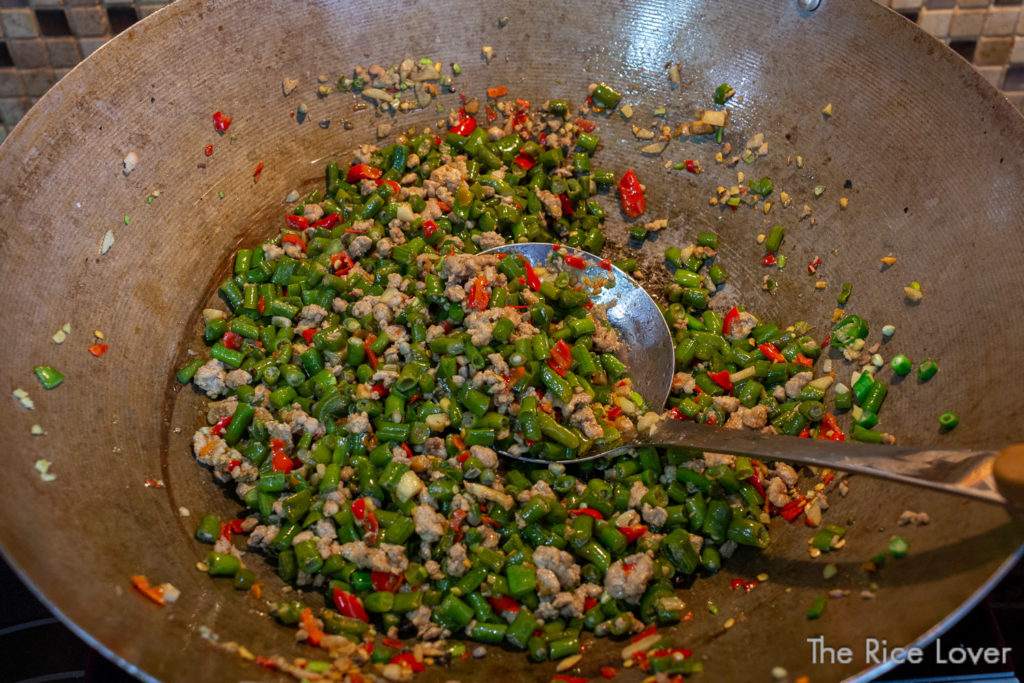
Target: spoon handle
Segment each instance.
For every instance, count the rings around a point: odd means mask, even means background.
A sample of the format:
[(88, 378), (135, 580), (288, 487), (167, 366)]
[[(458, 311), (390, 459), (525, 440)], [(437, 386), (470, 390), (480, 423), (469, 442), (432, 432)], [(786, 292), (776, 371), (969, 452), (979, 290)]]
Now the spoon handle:
[(645, 445), (690, 448), (751, 457), (764, 461), (776, 460), (825, 467), (895, 480), (1001, 504), (1011, 501), (1019, 505), (1024, 501), (1024, 444), (1010, 446), (1000, 452), (989, 450), (952, 450), (924, 449), (855, 442), (839, 442), (766, 434), (750, 430), (727, 429), (678, 420), (662, 419), (657, 422), (643, 441)]

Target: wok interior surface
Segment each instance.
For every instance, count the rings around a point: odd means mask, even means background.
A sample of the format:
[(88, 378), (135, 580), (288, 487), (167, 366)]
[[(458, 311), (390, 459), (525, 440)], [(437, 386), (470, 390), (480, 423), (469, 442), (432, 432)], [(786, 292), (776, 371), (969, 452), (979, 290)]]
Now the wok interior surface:
[[(356, 146), (373, 140), (378, 119), (371, 110), (354, 112), (350, 93), (315, 98), (316, 76), (423, 55), (464, 66), (456, 85), (472, 97), (497, 84), (538, 105), (551, 96), (582, 102), (589, 83), (603, 80), (620, 89), (644, 126), (655, 106), (666, 106), (671, 124), (689, 120), (720, 82), (736, 88), (727, 138), (736, 146), (761, 131), (772, 150), (746, 173), (766, 175), (801, 201), (816, 184), (828, 189), (813, 205), (817, 226), (795, 220), (797, 207), (768, 216), (748, 210), (723, 213), (706, 205), (715, 185), (734, 183), (734, 172), (708, 162), (714, 151), (705, 143), (673, 141), (663, 158), (644, 158), (620, 116), (599, 120), (599, 166), (621, 173), (632, 166), (648, 189), (648, 219), (669, 218), (671, 227), (643, 249), (643, 261), (652, 267), (666, 244), (691, 242), (698, 230), (718, 231), (730, 280), (717, 305), (742, 301), (752, 311), (783, 323), (807, 320), (824, 330), (841, 282), (855, 283), (850, 309), (877, 327), (890, 322), (899, 329), (890, 346), (914, 359), (937, 358), (942, 370), (929, 385), (895, 381), (882, 421), (904, 444), (997, 447), (1020, 437), (1013, 416), (1024, 412), (1024, 384), (1006, 356), (1024, 334), (1019, 285), (1024, 259), (1024, 120), (958, 56), (869, 0), (826, 1), (810, 15), (786, 0), (733, 3), (682, 1), (527, 3), (337, 3), (306, 0), (213, 0), (179, 0), (100, 49), (44, 96), (1, 147), (0, 246), (8, 298), (3, 370), (9, 391), (24, 386), (37, 402), (33, 413), (9, 399), (0, 407), (7, 442), (0, 488), (0, 545), (42, 598), (91, 641), (142, 677), (164, 680), (273, 680), (276, 675), (211, 646), (200, 634), (204, 627), (259, 654), (313, 655), (265, 615), (265, 606), (194, 569), (208, 548), (191, 540), (198, 514), (234, 517), (240, 507), (193, 462), (188, 443), (204, 400), (172, 379), (188, 348), (198, 349), (199, 311), (214, 298), (233, 250), (276, 232), (289, 190), (320, 187), (326, 160), (348, 163)], [(869, 668), (862, 655), (867, 636), (903, 646), (938, 633), (946, 618), (979, 593), (1018, 550), (1023, 534), (1000, 508), (859, 477), (845, 499), (834, 494), (827, 520), (851, 524), (846, 548), (828, 557), (840, 572), (827, 586), (806, 548), (812, 529), (773, 520), (773, 545), (762, 555), (741, 551), (715, 577), (699, 579), (684, 597), (696, 618), (670, 631), (704, 663), (710, 680), (766, 678), (774, 665), (824, 681), (853, 676)], [(428, 671), (423, 680), (539, 680), (554, 668), (530, 666), (524, 654), (491, 649), (489, 657)], [(877, 573), (877, 600), (856, 597), (871, 581), (859, 565), (885, 548), (903, 509), (929, 512), (931, 526), (900, 529), (912, 552)], [(753, 237), (777, 222), (786, 224), (789, 263), (774, 297), (760, 291), (762, 250)], [(180, 587), (180, 601), (161, 610), (130, 589), (133, 573)], [(820, 636), (857, 654), (851, 664), (812, 665), (808, 637)], [(619, 663), (617, 646), (601, 642), (586, 654), (582, 674)], [(53, 364), (68, 376), (62, 387), (45, 393), (30, 374), (38, 364)], [(830, 601), (824, 618), (808, 622), (803, 613), (828, 588), (850, 588), (851, 597)], [(269, 564), (249, 557), (271, 601), (285, 595)], [(395, 130), (430, 125), (442, 115), (431, 109), (398, 117)], [(665, 170), (663, 160), (705, 159), (701, 177)], [(748, 595), (729, 589), (729, 581), (764, 572), (771, 578)], [(104, 331), (111, 350), (100, 360), (84, 352), (94, 329)], [(828, 289), (815, 292), (803, 266), (818, 254)], [(235, 117), (229, 136), (216, 137), (209, 118), (217, 109)], [(958, 430), (940, 435), (935, 417), (950, 408), (962, 416)], [(923, 283), (925, 301), (908, 307), (901, 291), (913, 279)], [(44, 484), (31, 465), (37, 457), (52, 460), (56, 481)], [(664, 67), (669, 60), (682, 63), (683, 86), (671, 88)], [(121, 174), (121, 159), (134, 150), (140, 161), (131, 176)], [(280, 89), (283, 76), (300, 78), (300, 89), (286, 99)], [(56, 347), (49, 336), (70, 320), (70, 341)], [(304, 100), (312, 114), (301, 126), (289, 115)], [(117, 241), (103, 257), (97, 248), (109, 228)], [(440, 33), (428, 29), (430, 17), (449, 17)], [(898, 255), (898, 265), (882, 271), (879, 256)], [(492, 45), (497, 57), (486, 66), (481, 46)], [(167, 488), (146, 488), (146, 477), (163, 479)], [(819, 112), (830, 101), (836, 114), (828, 120)], [(839, 213), (838, 197), (849, 196), (849, 209)], [(35, 422), (48, 433), (29, 436)], [(803, 156), (803, 169), (784, 160)], [(457, 108), (457, 94), (440, 101)]]

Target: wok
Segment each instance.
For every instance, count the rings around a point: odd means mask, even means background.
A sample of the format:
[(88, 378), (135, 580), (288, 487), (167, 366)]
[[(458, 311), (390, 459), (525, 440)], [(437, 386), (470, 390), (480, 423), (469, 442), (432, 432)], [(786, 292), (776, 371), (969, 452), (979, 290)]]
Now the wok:
[[(700, 178), (664, 169), (660, 158), (645, 158), (618, 116), (600, 123), (600, 165), (621, 172), (632, 166), (648, 187), (648, 216), (669, 218), (672, 227), (642, 253), (654, 265), (663, 246), (717, 230), (731, 281), (718, 304), (740, 301), (772, 319), (826, 324), (840, 282), (856, 283), (851, 307), (877, 326), (890, 321), (899, 329), (891, 346), (915, 359), (935, 356), (943, 369), (931, 383), (896, 382), (882, 419), (905, 444), (996, 447), (1018, 439), (1024, 392), (1015, 352), (1024, 333), (1019, 282), (1024, 271), (1024, 119), (959, 57), (900, 17), (866, 0), (825, 1), (811, 14), (787, 0), (734, 3), (656, 0), (547, 3), (332, 3), (307, 0), (179, 0), (101, 48), (45, 95), (0, 147), (0, 249), (7, 292), (3, 370), (7, 388), (26, 387), (37, 404), (33, 413), (4, 400), (0, 542), (10, 562), (59, 616), (102, 651), (145, 680), (273, 680), (275, 675), (212, 646), (201, 635), (204, 626), (261, 654), (305, 652), (265, 615), (266, 606), (193, 569), (207, 549), (191, 540), (197, 515), (210, 511), (232, 517), (239, 507), (195, 465), (187, 445), (203, 399), (175, 384), (172, 373), (196, 344), (200, 312), (227, 271), (230, 252), (276, 232), (288, 191), (318, 188), (326, 160), (348, 161), (356, 145), (373, 140), (378, 119), (370, 110), (355, 112), (351, 94), (315, 98), (316, 76), (420, 55), (464, 65), (457, 84), (472, 96), (498, 84), (535, 103), (559, 95), (580, 103), (588, 83), (603, 80), (622, 90), (643, 124), (655, 106), (667, 106), (670, 122), (686, 121), (723, 81), (737, 89), (729, 138), (736, 144), (763, 131), (772, 151), (753, 168), (802, 199), (819, 183), (828, 189), (814, 205), (816, 227), (789, 213), (721, 212), (706, 206), (714, 185), (733, 176), (711, 163)], [(840, 572), (827, 586), (820, 575), (825, 561), (807, 557), (808, 528), (773, 521), (774, 544), (762, 555), (740, 552), (718, 576), (697, 581), (685, 597), (696, 617), (671, 631), (705, 663), (711, 680), (765, 679), (774, 665), (821, 680), (868, 677), (892, 665), (865, 662), (865, 638), (886, 639), (891, 646), (928, 642), (971, 607), (1018, 557), (1024, 533), (999, 507), (858, 477), (848, 498), (834, 497), (829, 519), (852, 522), (846, 548), (830, 557)], [(552, 669), (528, 666), (524, 655), (493, 650), (487, 658), (429, 672), (429, 678), (538, 680)], [(912, 552), (879, 572), (876, 600), (856, 597), (871, 581), (859, 565), (885, 548), (902, 509), (928, 511), (932, 525), (900, 529)], [(788, 224), (788, 268), (774, 297), (762, 292), (756, 233), (778, 221)], [(180, 587), (178, 603), (161, 610), (130, 589), (133, 573)], [(812, 664), (808, 636), (855, 650), (851, 664)], [(833, 587), (853, 590), (814, 622), (803, 616), (814, 597)], [(68, 376), (62, 387), (45, 393), (32, 378), (33, 365), (54, 364)], [(616, 660), (618, 650), (603, 643), (586, 655), (584, 674)], [(710, 148), (673, 140), (665, 158), (711, 157)], [(829, 289), (814, 292), (802, 267), (819, 254)], [(234, 117), (235, 141), (214, 135), (210, 115), (218, 109)], [(764, 572), (771, 578), (748, 595), (728, 589), (730, 580)], [(272, 600), (284, 594), (269, 566), (251, 561)], [(94, 328), (104, 332), (111, 349), (102, 359), (85, 353)], [(398, 118), (396, 128), (430, 125), (438, 116), (432, 109)], [(935, 417), (946, 408), (960, 412), (961, 427), (940, 435)], [(927, 295), (919, 306), (906, 305), (901, 288), (919, 280)], [(51, 459), (57, 480), (43, 483), (32, 465), (37, 458)], [(681, 61), (683, 86), (671, 89), (664, 65)], [(300, 90), (285, 100), (280, 91), (283, 76), (300, 78)], [(135, 172), (123, 176), (120, 161), (131, 151), (140, 159)], [(312, 115), (300, 125), (289, 115), (304, 100)], [(67, 321), (73, 330), (59, 347), (49, 337)], [(105, 256), (97, 252), (108, 228), (117, 240)], [(878, 258), (898, 255), (897, 266), (881, 271)], [(479, 56), (485, 43), (497, 52), (489, 66)], [(145, 478), (163, 479), (167, 488), (144, 487)], [(802, 169), (784, 159), (798, 154), (806, 160)], [(35, 422), (47, 435), (29, 436)], [(832, 101), (832, 119), (819, 113)]]

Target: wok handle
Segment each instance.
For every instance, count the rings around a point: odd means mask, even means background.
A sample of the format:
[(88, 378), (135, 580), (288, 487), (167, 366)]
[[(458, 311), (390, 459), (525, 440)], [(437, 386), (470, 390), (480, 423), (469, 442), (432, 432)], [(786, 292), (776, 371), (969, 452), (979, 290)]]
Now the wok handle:
[(1024, 510), (1024, 443), (1018, 443), (1006, 447), (998, 453), (993, 463), (993, 475), (998, 490), (1005, 497), (1008, 502), (1019, 510)]

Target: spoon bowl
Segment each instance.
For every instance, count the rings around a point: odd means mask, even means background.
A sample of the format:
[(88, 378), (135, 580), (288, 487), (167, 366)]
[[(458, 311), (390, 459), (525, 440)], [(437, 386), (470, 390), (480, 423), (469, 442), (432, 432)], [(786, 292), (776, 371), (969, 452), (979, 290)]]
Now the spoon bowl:
[[(672, 336), (661, 310), (644, 288), (625, 272), (608, 261), (586, 251), (570, 247), (545, 243), (518, 243), (496, 247), (481, 253), (490, 254), (517, 254), (523, 256), (534, 266), (545, 266), (554, 253), (580, 257), (587, 266), (579, 271), (580, 278), (607, 279), (606, 286), (590, 298), (596, 307), (605, 307), (607, 320), (617, 333), (622, 344), (617, 356), (629, 369), (633, 388), (644, 400), (649, 409), (661, 411), (670, 393), (674, 369)], [(528, 462), (547, 463), (551, 461), (503, 453), (507, 456)], [(602, 457), (606, 452), (601, 452), (565, 462), (576, 462)]]

